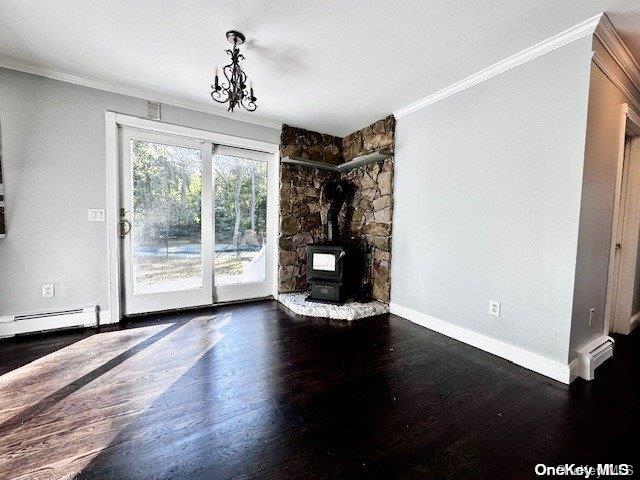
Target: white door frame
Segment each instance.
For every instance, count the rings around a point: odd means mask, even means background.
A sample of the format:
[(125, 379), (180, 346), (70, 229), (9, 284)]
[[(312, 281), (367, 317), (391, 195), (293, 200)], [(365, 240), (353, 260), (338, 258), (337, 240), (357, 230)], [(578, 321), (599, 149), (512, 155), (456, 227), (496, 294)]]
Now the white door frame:
[[(247, 296), (257, 298), (264, 296), (266, 291), (276, 297), (272, 292), (277, 288), (274, 284), (277, 280), (277, 258), (272, 249), (268, 249), (266, 259), (266, 272), (273, 272), (275, 263), (276, 277), (267, 273), (265, 281), (255, 281), (216, 286), (214, 277), (213, 291), (215, 300), (220, 303), (237, 301)], [(273, 188), (275, 192), (279, 192), (279, 170), (273, 167), (272, 154), (222, 145), (214, 145), (213, 162), (215, 162), (215, 155), (218, 154), (247, 159), (267, 163), (267, 186), (268, 190)], [(274, 241), (278, 243), (278, 222), (269, 222), (269, 215), (273, 216), (272, 212), (277, 212), (279, 218), (279, 204), (276, 200), (277, 195), (267, 195), (267, 222), (266, 226), (267, 248)], [(213, 196), (215, 200), (215, 179)], [(215, 227), (214, 229), (214, 246), (215, 244)]]
[[(268, 189), (273, 189), (276, 207), (279, 203), (279, 191), (278, 184), (280, 164), (278, 144), (172, 124), (106, 111), (105, 118), (107, 196), (106, 200), (108, 301), (109, 311), (101, 315), (102, 323), (116, 323), (122, 318), (122, 275), (121, 245), (118, 226), (120, 219), (120, 207), (119, 140), (118, 127), (130, 127), (173, 135), (210, 141), (215, 144), (241, 148), (273, 154), (272, 173), (269, 177)], [(270, 243), (269, 249), (273, 260), (271, 267), (267, 274), (271, 276), (272, 295), (277, 298), (277, 282), (279, 215), (271, 215), (267, 217), (267, 222), (275, 236)]]
[(621, 118), (621, 124), (619, 136), (619, 148), (617, 165), (611, 240), (609, 260), (608, 278), (605, 309), (604, 328), (604, 334), (608, 335), (611, 330), (613, 313), (615, 308), (616, 301), (615, 297), (617, 292), (619, 271), (616, 250), (616, 243), (622, 243), (621, 236), (623, 232), (622, 224), (624, 211), (624, 206), (621, 205), (622, 193), (624, 180), (625, 158), (625, 136), (631, 133), (636, 135), (640, 133), (640, 115), (626, 103), (622, 105)]

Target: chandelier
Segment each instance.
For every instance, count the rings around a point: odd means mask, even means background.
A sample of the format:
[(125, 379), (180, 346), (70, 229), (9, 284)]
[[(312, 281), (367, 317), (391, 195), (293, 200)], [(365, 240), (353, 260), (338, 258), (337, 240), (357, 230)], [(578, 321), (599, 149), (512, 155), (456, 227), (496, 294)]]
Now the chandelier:
[(216, 65), (214, 76), (214, 84), (210, 86), (212, 87), (211, 96), (213, 100), (219, 103), (229, 103), (228, 111), (233, 112), (235, 107), (240, 106), (249, 111), (255, 111), (257, 107), (255, 103), (257, 99), (254, 95), (252, 81), (250, 84), (249, 91), (247, 91), (247, 77), (240, 65), (240, 60), (246, 59), (240, 52), (238, 46), (243, 44), (246, 38), (242, 33), (232, 30), (226, 33), (227, 40), (234, 45), (232, 50), (227, 49), (226, 53), (231, 56), (231, 63), (223, 67), (222, 71), (226, 79), (219, 83), (218, 68)]

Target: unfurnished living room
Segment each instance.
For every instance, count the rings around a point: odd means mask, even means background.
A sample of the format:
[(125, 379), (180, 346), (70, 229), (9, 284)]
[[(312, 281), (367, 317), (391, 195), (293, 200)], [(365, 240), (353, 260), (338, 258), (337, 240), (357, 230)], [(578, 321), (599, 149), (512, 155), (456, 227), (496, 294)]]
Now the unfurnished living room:
[(0, 0), (0, 479), (517, 479), (547, 477), (596, 478), (639, 475), (640, 391), (640, 231), (640, 3), (636, 0)]

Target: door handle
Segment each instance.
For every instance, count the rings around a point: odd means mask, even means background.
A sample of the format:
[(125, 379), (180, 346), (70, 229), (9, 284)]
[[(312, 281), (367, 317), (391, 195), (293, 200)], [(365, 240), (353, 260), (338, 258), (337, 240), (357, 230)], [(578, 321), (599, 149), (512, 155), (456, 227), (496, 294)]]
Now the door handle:
[(621, 243), (616, 243), (615, 246), (615, 250), (617, 251), (621, 250)]
[(123, 219), (119, 221), (120, 231), (120, 237), (123, 238), (131, 231), (131, 224), (128, 220), (124, 219)]

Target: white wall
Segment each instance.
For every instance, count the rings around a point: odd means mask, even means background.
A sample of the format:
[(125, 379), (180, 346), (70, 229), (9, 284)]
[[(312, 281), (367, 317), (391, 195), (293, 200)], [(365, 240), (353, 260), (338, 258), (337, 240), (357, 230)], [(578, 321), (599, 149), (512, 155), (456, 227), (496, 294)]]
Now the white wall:
[[(91, 89), (0, 68), (0, 119), (2, 127), (3, 162), (6, 202), (7, 237), (0, 240), (0, 315), (95, 303), (107, 309), (107, 281), (106, 224), (87, 222), (87, 208), (106, 208), (105, 145), (104, 112), (108, 110), (139, 116), (146, 116), (146, 101), (134, 98)], [(162, 105), (162, 120), (171, 123), (277, 143), (280, 135), (278, 130), (239, 122), (203, 113)], [(44, 283), (54, 283), (57, 292), (54, 299), (41, 299), (40, 286)]]
[[(571, 357), (575, 356), (576, 349), (603, 334), (604, 320), (616, 178), (622, 123), (621, 115), (623, 103), (629, 103), (625, 96), (593, 61), (591, 70), (582, 197), (571, 337)], [(631, 92), (635, 92), (637, 100), (640, 101), (640, 94), (617, 64), (613, 60), (597, 38), (594, 38), (593, 49), (606, 65), (606, 69), (614, 74)], [(595, 321), (591, 328), (588, 324), (590, 308), (595, 308)]]
[[(396, 132), (396, 161), (391, 302), (431, 316), (566, 363), (568, 356), (577, 247), (588, 96), (591, 39), (586, 37), (398, 120)], [(489, 299), (502, 301), (502, 317), (496, 318), (488, 315)]]

